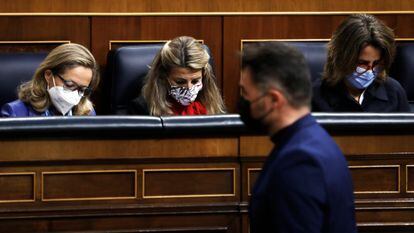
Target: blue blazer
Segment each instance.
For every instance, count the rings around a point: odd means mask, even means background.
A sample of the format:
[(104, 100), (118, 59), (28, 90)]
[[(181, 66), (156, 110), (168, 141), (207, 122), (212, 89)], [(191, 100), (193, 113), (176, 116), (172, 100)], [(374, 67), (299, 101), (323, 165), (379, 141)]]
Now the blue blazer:
[(313, 117), (309, 114), (276, 134), (272, 138), (276, 145), (264, 164), (262, 171), (255, 184), (250, 202), (249, 212), (251, 233), (268, 232), (302, 232), (311, 233), (315, 232), (350, 233), (357, 232), (355, 220), (353, 189), (352, 182), (345, 157), (332, 139), (322, 127), (317, 123)]
[[(15, 101), (5, 104), (2, 106), (0, 114), (1, 117), (25, 117), (46, 116), (52, 116), (56, 115), (55, 111), (51, 111), (50, 108), (43, 112), (38, 112), (32, 108), (32, 106), (23, 102), (20, 100), (15, 100)], [(96, 115), (95, 111), (93, 109), (89, 115), (93, 115), (92, 116)]]

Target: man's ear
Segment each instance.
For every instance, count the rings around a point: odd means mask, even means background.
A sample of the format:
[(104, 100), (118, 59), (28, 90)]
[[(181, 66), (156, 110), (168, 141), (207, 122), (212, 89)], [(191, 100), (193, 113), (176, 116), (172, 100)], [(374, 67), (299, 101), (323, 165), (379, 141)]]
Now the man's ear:
[(269, 93), (271, 97), (271, 103), (273, 108), (279, 109), (285, 105), (287, 101), (285, 96), (284, 95), (281, 91), (276, 89), (273, 89), (269, 91)]

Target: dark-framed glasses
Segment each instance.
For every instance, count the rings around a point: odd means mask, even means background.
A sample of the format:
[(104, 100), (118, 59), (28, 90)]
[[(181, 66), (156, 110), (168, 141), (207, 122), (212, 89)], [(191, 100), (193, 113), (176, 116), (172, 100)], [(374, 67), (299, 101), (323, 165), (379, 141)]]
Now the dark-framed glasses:
[(376, 75), (381, 71), (380, 64), (381, 64), (381, 60), (377, 60), (372, 63), (372, 65), (371, 66), (369, 61), (361, 60), (359, 60), (356, 69), (356, 73), (359, 75), (361, 75), (365, 73), (370, 70)]
[(77, 90), (80, 97), (81, 96), (89, 96), (92, 91), (90, 87), (88, 86), (81, 86), (70, 80), (67, 80), (65, 79), (60, 75), (56, 73), (56, 74), (53, 75), (57, 76), (63, 83), (63, 87), (64, 89), (69, 91), (73, 91)]
[(380, 72), (380, 68), (377, 66), (373, 67), (369, 67), (357, 66), (356, 71), (356, 72), (358, 75), (362, 75), (367, 72), (367, 71), (372, 70), (372, 72), (376, 75)]

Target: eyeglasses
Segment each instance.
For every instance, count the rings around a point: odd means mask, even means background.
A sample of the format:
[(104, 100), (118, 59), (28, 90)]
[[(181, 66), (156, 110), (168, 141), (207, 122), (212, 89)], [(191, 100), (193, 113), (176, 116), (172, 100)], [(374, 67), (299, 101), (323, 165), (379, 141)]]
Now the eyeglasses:
[(77, 84), (74, 82), (70, 80), (66, 80), (60, 75), (56, 73), (55, 75), (62, 80), (64, 84), (63, 87), (66, 90), (73, 91), (77, 90), (80, 97), (81, 96), (88, 96), (92, 91), (90, 87), (82, 87)]
[(373, 73), (377, 75), (380, 71), (380, 68), (376, 66), (374, 67), (370, 67), (366, 68), (361, 66), (357, 66), (356, 70), (355, 70), (358, 75), (361, 75), (365, 73), (370, 70), (372, 70)]
[(364, 61), (359, 61), (357, 65), (356, 72), (358, 75), (361, 75), (365, 73), (371, 69), (374, 74), (378, 74), (380, 71), (380, 65), (379, 67), (380, 62), (379, 61), (375, 61), (372, 65), (369, 65), (368, 62)]

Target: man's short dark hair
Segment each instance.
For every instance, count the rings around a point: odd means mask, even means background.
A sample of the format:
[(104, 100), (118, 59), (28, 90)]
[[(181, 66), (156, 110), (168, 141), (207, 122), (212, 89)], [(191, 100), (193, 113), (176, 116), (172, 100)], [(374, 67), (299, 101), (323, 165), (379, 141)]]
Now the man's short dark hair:
[(244, 47), (242, 57), (242, 69), (249, 68), (252, 74), (253, 83), (263, 92), (267, 92), (270, 87), (274, 87), (280, 90), (285, 96), (290, 104), (295, 107), (306, 106), (310, 106), (311, 97), (312, 93), (309, 69), (303, 55), (299, 51), (292, 47), (280, 42), (264, 42), (260, 43), (254, 43), (248, 44)]

